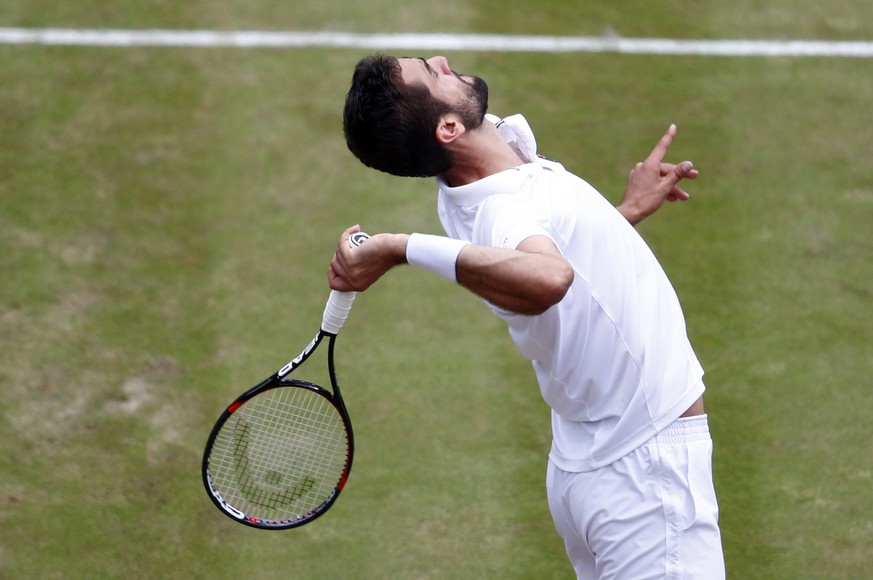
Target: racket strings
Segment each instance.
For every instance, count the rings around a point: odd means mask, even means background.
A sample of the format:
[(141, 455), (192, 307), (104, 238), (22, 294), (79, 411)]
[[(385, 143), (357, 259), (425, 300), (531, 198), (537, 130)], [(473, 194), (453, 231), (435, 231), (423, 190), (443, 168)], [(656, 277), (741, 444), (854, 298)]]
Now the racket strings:
[(255, 397), (238, 409), (221, 428), (209, 458), (209, 469), (213, 487), (228, 504), (250, 516), (264, 520), (296, 520), (311, 514), (332, 497), (344, 473), (348, 459), (349, 443), (345, 425), (338, 411), (327, 398), (309, 389), (298, 387), (275, 388)]

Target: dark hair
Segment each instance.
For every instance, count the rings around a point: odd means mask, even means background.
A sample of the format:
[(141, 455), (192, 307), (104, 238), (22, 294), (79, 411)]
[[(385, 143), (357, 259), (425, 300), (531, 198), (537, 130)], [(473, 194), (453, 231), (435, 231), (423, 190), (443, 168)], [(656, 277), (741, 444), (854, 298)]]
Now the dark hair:
[(399, 62), (394, 56), (374, 55), (362, 59), (356, 66), (344, 108), (343, 121), (344, 133), (349, 150), (365, 165), (397, 176), (432, 177), (444, 172), (451, 166), (451, 155), (436, 138), (435, 130), (441, 116), (450, 111), (450, 106), (432, 97), (426, 86), (417, 84), (406, 85), (402, 80)]

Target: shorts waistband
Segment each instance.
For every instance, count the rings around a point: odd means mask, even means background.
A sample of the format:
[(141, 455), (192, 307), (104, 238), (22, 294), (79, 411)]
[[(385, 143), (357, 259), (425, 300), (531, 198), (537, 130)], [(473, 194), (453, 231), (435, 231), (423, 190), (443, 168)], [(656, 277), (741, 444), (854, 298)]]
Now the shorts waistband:
[(708, 423), (707, 414), (677, 419), (657, 434), (653, 440), (659, 443), (676, 445), (711, 439)]

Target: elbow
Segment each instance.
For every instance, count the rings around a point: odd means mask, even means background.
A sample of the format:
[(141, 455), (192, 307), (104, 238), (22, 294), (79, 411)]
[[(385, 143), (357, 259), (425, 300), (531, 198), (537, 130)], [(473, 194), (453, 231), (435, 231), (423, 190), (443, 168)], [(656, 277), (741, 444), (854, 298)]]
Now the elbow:
[(548, 284), (548, 289), (547, 293), (548, 299), (548, 305), (544, 311), (562, 300), (569, 290), (574, 280), (575, 274), (574, 270), (568, 262), (562, 262), (562, 264), (550, 278)]
[(562, 261), (561, 266), (557, 267), (546, 276), (542, 280), (538, 295), (538, 300), (530, 305), (530, 311), (525, 314), (538, 315), (544, 313), (550, 308), (561, 301), (570, 289), (574, 279), (574, 272), (569, 263)]

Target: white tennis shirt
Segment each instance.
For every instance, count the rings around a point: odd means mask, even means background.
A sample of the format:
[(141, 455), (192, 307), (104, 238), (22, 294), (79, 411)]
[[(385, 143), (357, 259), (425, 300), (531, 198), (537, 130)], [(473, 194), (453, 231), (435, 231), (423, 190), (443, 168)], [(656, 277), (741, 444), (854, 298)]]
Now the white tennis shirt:
[(438, 212), (447, 236), (481, 245), (514, 249), (528, 236), (543, 235), (550, 237), (575, 270), (574, 280), (564, 299), (539, 316), (513, 314), (490, 304), (491, 309), (508, 324), (509, 332), (522, 354), (532, 362), (543, 398), (552, 410), (553, 442), (549, 457), (564, 471), (588, 471), (612, 463), (638, 447), (680, 416), (704, 392), (702, 369), (688, 339), (682, 310), (672, 285), (649, 247), (619, 212), (588, 183), (565, 170), (561, 164), (536, 157), (536, 142), (526, 121), (519, 114), (503, 120), (488, 115), (509, 143), (529, 162), (461, 187), (450, 187), (439, 179)]

